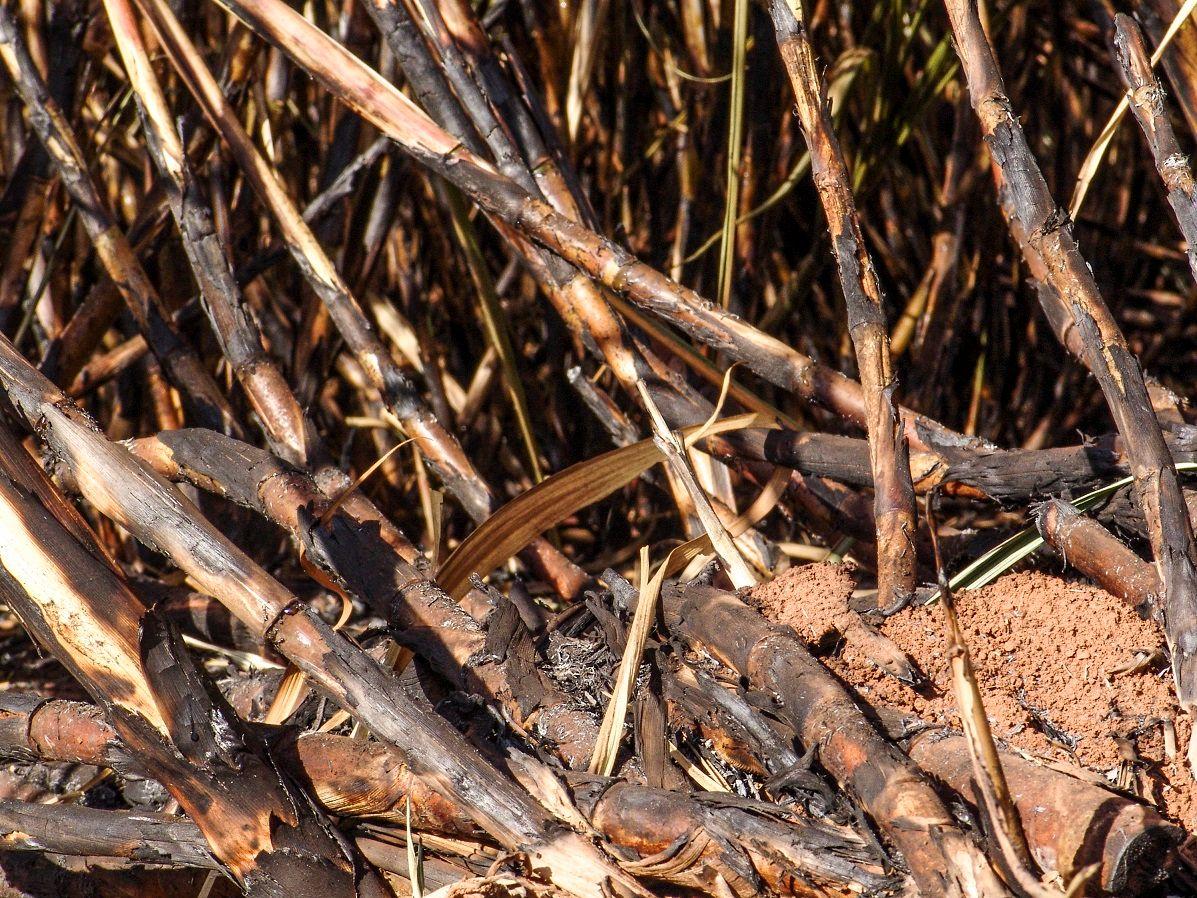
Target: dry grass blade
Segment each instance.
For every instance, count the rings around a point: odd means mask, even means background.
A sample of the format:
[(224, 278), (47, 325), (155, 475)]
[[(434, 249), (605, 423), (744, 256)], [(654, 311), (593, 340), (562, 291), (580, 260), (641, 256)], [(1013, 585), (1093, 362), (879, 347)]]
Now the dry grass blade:
[(728, 308), (731, 300), (734, 277), (737, 238), (740, 220), (740, 186), (743, 145), (744, 93), (747, 64), (748, 24), (750, 5), (748, 0), (734, 0), (732, 41), (733, 55), (730, 91), (727, 164), (724, 213), (719, 262), (718, 297), (721, 306)]
[[(438, 571), (437, 581), (448, 594), (458, 599), (468, 591), (470, 573), (489, 573), (517, 552), (534, 537), (559, 523), (577, 510), (605, 498), (663, 459), (661, 452), (653, 440), (645, 440), (579, 463), (549, 477), (502, 507), (456, 548)], [(716, 434), (741, 429), (771, 427), (773, 422), (759, 414), (732, 416), (709, 427), (708, 434)]]
[[(650, 416), (654, 433), (653, 441), (661, 452), (672, 475), (686, 491), (698, 518), (736, 588), (747, 588), (759, 582), (713, 509), (710, 499), (698, 481), (681, 440), (669, 428), (646, 388), (640, 383), (641, 399)], [(698, 438), (711, 430), (714, 414), (698, 429)]]
[[(647, 637), (656, 619), (660, 590), (668, 564), (668, 558), (650, 578), (646, 576), (639, 593), (639, 597), (615, 679), (610, 700), (607, 706), (589, 765), (590, 772), (608, 776), (612, 775), (623, 736), (628, 707), (639, 670)], [(648, 548), (644, 546), (641, 550), (641, 569), (646, 572), (651, 568)]]
[[(709, 533), (674, 548), (651, 576), (647, 576), (650, 564), (647, 546), (641, 549), (641, 570), (645, 575), (612, 692), (589, 765), (590, 772), (611, 775), (617, 758), (628, 707), (648, 634), (656, 617), (661, 588), (666, 578), (676, 574), (711, 551), (713, 547)], [(726, 534), (733, 538), (739, 536), (764, 518), (775, 506), (789, 479), (789, 472), (779, 468), (748, 509), (726, 528)], [(727, 783), (722, 783), (722, 791), (727, 791)], [(703, 427), (712, 427), (710, 421)]]
[(940, 600), (944, 618), (946, 653), (951, 667), (953, 687), (979, 793), (981, 805), (989, 822), (989, 829), (997, 845), (1003, 869), (1024, 898), (1058, 898), (1063, 894), (1061, 890), (1044, 885), (1028, 846), (1017, 809), (1011, 797), (991, 729), (967, 645), (955, 611), (954, 599), (941, 561), (934, 505), (939, 495), (933, 493), (925, 500), (928, 528), (935, 554)]
[(567, 132), (571, 140), (576, 139), (582, 118), (585, 99), (590, 83), (599, 42), (602, 36), (609, 0), (582, 0), (575, 12), (575, 21), (573, 46), (566, 100)]

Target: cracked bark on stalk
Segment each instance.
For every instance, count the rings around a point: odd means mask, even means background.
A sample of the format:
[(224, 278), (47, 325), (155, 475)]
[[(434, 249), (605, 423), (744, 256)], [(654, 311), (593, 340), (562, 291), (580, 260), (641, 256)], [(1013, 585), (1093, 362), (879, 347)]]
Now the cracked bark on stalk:
[(65, 500), (5, 425), (0, 427), (0, 592), (37, 642), (55, 655), (98, 702), (136, 765), (161, 781), (200, 826), (218, 863), (251, 895), (312, 895), (377, 894), (378, 885), (369, 874), (355, 887), (357, 865), (344, 844), (299, 788), (279, 775), (265, 747), (248, 731), (192, 664), (175, 632), (155, 613), (147, 612), (73, 507)]
[(848, 326), (857, 359), (869, 443), (870, 465), (874, 482), (878, 561), (878, 605), (885, 607), (910, 600), (916, 584), (916, 554), (913, 543), (917, 522), (908, 448), (893, 398), (897, 385), (891, 356), (881, 288), (861, 230), (848, 170), (828, 113), (826, 97), (805, 28), (785, 0), (773, 0), (770, 4), (778, 46), (793, 88), (799, 119), (811, 156), (814, 180), (827, 220), (847, 310)]
[(1142, 34), (1134, 20), (1120, 12), (1115, 18), (1114, 46), (1120, 75), (1130, 94), (1130, 105), (1147, 141), (1158, 173), (1167, 192), (1167, 198), (1187, 245), (1186, 250), (1191, 273), (1197, 280), (1197, 190), (1187, 156), (1182, 152), (1165, 108), (1165, 91), (1153, 71)]
[(0, 848), (6, 851), (32, 851), (91, 857), (123, 857), (145, 865), (196, 868), (222, 871), (222, 866), (212, 857), (200, 829), (190, 820), (165, 813), (100, 810), (79, 805), (32, 803), (0, 799)]
[(395, 627), (395, 639), (428, 661), (443, 676), (463, 690), (484, 695), (504, 705), (514, 721), (521, 723), (539, 707), (545, 730), (574, 733), (571, 739), (558, 746), (562, 757), (570, 766), (586, 763), (597, 730), (582, 712), (571, 711), (565, 697), (535, 668), (517, 670), (499, 660), (509, 647), (489, 646), (487, 631), (439, 588), (415, 562), (388, 544), (375, 521), (357, 519), (342, 506), (324, 526), (318, 523), (331, 506), (307, 474), (290, 467), (265, 451), (209, 431), (184, 429), (134, 441), (131, 449), (165, 478), (193, 484), (249, 508), (291, 533), (309, 557)]
[[(945, 0), (971, 99), (996, 168), (1000, 170), (1006, 189), (998, 192), (1008, 222), (1020, 225), (1022, 239), (1014, 235), (1029, 263), (1050, 290), (1039, 290), (1040, 301), (1051, 308), (1048, 316), (1072, 322), (1079, 338), (1081, 359), (1096, 378), (1126, 445), (1139, 503), (1143, 510), (1152, 549), (1164, 589), (1165, 632), (1171, 653), (1176, 693), (1183, 709), (1197, 713), (1197, 571), (1192, 530), (1176, 470), (1155, 417), (1140, 366), (1101, 295), (1088, 265), (1081, 255), (1066, 213), (1055, 203), (1010, 104), (992, 48), (980, 22), (974, 0)], [(1197, 739), (1190, 744), (1190, 764), (1197, 767)]]
[(83, 153), (68, 123), (29, 56), (16, 21), (9, 6), (0, 6), (0, 55), (27, 110), (37, 136), (51, 158), (106, 271), (172, 383), (178, 388), (188, 409), (200, 425), (239, 435), (240, 429), (227, 402), (191, 347), (176, 329), (165, 306), (91, 178)]
[(85, 498), (101, 513), (123, 526), (141, 542), (167, 556), (203, 590), (214, 596), (380, 739), (397, 748), (413, 768), (443, 794), (454, 796), (495, 840), (508, 849), (525, 851), (535, 865), (546, 868), (556, 884), (582, 898), (604, 898), (610, 889), (638, 896), (646, 893), (595, 846), (556, 820), (527, 794), (497, 772), (444, 719), (414, 706), (404, 695), (396, 678), (271, 577), (215, 528), (188, 499), (124, 449), (112, 444), (5, 340), (0, 340), (0, 383), (15, 406), (72, 474)]

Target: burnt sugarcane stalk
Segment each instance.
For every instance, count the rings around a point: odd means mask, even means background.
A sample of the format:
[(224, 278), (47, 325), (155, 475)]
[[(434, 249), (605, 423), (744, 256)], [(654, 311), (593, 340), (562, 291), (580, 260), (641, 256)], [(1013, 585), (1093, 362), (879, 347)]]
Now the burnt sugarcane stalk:
[(1167, 198), (1186, 242), (1191, 273), (1197, 278), (1197, 190), (1187, 156), (1182, 152), (1165, 108), (1165, 91), (1152, 69), (1141, 30), (1130, 16), (1120, 13), (1116, 15), (1114, 43), (1120, 75), (1131, 95), (1131, 108), (1145, 136), (1158, 172), (1167, 192)]
[(1160, 583), (1156, 570), (1099, 523), (1077, 511), (1072, 505), (1061, 500), (1049, 500), (1036, 509), (1036, 524), (1043, 538), (1060, 553), (1066, 563), (1096, 582), (1109, 592), (1136, 607), (1151, 604), (1160, 594)]
[(916, 527), (915, 502), (907, 444), (893, 398), (897, 385), (891, 356), (881, 288), (862, 234), (847, 166), (831, 123), (826, 97), (805, 27), (784, 0), (771, 0), (770, 6), (779, 49), (793, 87), (799, 118), (811, 156), (814, 181), (827, 219), (847, 311), (849, 332), (855, 349), (865, 407), (871, 469), (874, 483), (878, 560), (878, 603), (883, 606), (908, 602), (915, 588), (916, 554), (913, 543)]
[(297, 786), (279, 775), (266, 750), (207, 685), (169, 626), (146, 610), (83, 521), (5, 426), (0, 429), (0, 591), (38, 643), (50, 649), (97, 701), (137, 765), (163, 783), (202, 829), (214, 856), (249, 894), (343, 895), (376, 894), (379, 884), (369, 875), (358, 885), (353, 857)]
[[(1054, 201), (1006, 94), (997, 62), (978, 15), (975, 0), (945, 0), (972, 103), (995, 164), (1008, 188), (999, 193), (1008, 222), (1017, 222), (1021, 230), (1020, 247), (1051, 289), (1039, 291), (1040, 300), (1073, 325), (1080, 339), (1081, 358), (1097, 380), (1127, 448), (1137, 498), (1146, 518), (1148, 535), (1163, 586), (1165, 624), (1178, 700), (1185, 711), (1197, 711), (1197, 581), (1192, 528), (1176, 471), (1154, 413), (1140, 366), (1100, 293), (1092, 273), (1080, 253), (1067, 216)], [(1190, 746), (1190, 763), (1197, 767), (1197, 739)]]
[(790, 629), (775, 627), (730, 593), (694, 584), (666, 589), (662, 595), (667, 623), (672, 629), (704, 647), (755, 686), (775, 696), (781, 703), (784, 716), (804, 745), (818, 745), (820, 763), (842, 786), (852, 792), (882, 831), (902, 853), (921, 892), (928, 896), (1006, 896), (1010, 894), (972, 838), (957, 825), (930, 781), (916, 765), (871, 724), (843, 687), (814, 659)]
[[(762, 887), (782, 896), (817, 896), (837, 888), (858, 888), (867, 892), (891, 883), (881, 872), (877, 853), (849, 829), (787, 813), (774, 806), (724, 796), (683, 794), (585, 774), (569, 776), (567, 785), (586, 821), (607, 840), (635, 857), (630, 869), (638, 876), (719, 895), (718, 876), (741, 898), (759, 894)], [(435, 793), (386, 747), (341, 736), (283, 733), (272, 743), (276, 758), (331, 814), (405, 827), (409, 800), (412, 830), (472, 841), (486, 838), (466, 810)], [(0, 756), (112, 766), (127, 774), (139, 772), (114, 730), (87, 704), (22, 696), (0, 696)]]
[[(539, 183), (514, 140), (492, 110), (490, 101), (469, 71), (455, 36), (450, 32), (436, 3), (418, 0), (429, 42), (437, 48), (443, 65), (439, 67), (431, 60), (429, 49), (411, 27), (415, 19), (403, 3), (371, 5), (370, 10), (392, 45), (397, 57), (413, 62), (412, 70), (422, 81), (424, 94), (437, 121), (464, 129), (455, 134), (472, 153), (481, 157), (482, 149), (474, 135), (476, 129), (502, 173), (532, 197), (543, 199)], [(517, 234), (508, 234), (511, 243), (543, 280), (547, 291), (566, 321), (583, 337), (589, 336), (630, 394), (641, 397), (650, 416), (656, 419), (658, 410), (651, 397), (650, 379), (658, 390), (655, 378), (646, 378), (651, 362), (633, 347), (624, 327), (590, 278), (579, 276), (567, 262), (533, 245)], [(705, 494), (697, 486), (687, 460), (675, 453), (666, 453), (671, 469), (676, 468), (678, 480), (688, 485), (687, 494), (734, 582), (744, 586), (756, 581), (726, 535)], [(495, 321), (496, 346), (506, 339), (502, 325)], [(519, 408), (523, 403), (522, 390), (516, 389), (512, 399)], [(576, 209), (565, 192), (569, 212), (576, 214)], [(499, 221), (500, 232), (510, 232), (508, 226)], [(462, 121), (463, 113), (474, 127), (470, 129)], [(561, 178), (550, 179), (550, 183), (560, 186)], [(473, 37), (484, 39), (479, 31)]]
[(415, 706), (405, 697), (397, 678), (276, 581), (214, 527), (188, 499), (123, 448), (109, 442), (88, 418), (22, 358), (6, 340), (0, 340), (0, 381), (10, 400), (71, 473), (85, 498), (101, 513), (171, 559), (203, 590), (222, 602), (238, 618), (385, 742), (400, 750), (411, 766), (440, 792), (454, 797), (501, 846), (525, 852), (548, 871), (558, 886), (583, 898), (596, 898), (612, 887), (639, 896), (643, 891), (597, 848), (561, 824), (527, 794), (497, 772), (444, 719)]
[(226, 400), (191, 348), (176, 329), (165, 306), (91, 178), (83, 154), (68, 123), (47, 88), (30, 57), (10, 8), (0, 5), (0, 57), (28, 111), (33, 128), (49, 154), (106, 271), (169, 378), (178, 388), (198, 424), (239, 435), (240, 429)]
[[(105, 8), (139, 105), (151, 155), (165, 182), (166, 198), (181, 235), (206, 310), (224, 354), (245, 391), (272, 447), (284, 458), (301, 467), (314, 467), (323, 491), (340, 493), (350, 485), (347, 476), (327, 463), (327, 450), (275, 362), (263, 348), (259, 331), (245, 306), (228, 252), (215, 227), (212, 211), (191, 169), (184, 146), (174, 129), (172, 118), (127, 0), (111, 0)], [(376, 142), (303, 211), (304, 221), (316, 218), (352, 184), (356, 174), (380, 154), (384, 146)], [(368, 501), (356, 494), (347, 499), (347, 507), (358, 514), (381, 517)], [(386, 527), (389, 542), (413, 552), (407, 539), (392, 526)]]
[[(461, 141), (445, 132), (371, 68), (278, 0), (222, 0), (222, 5), (290, 57), (354, 110), (360, 113), (420, 163), (445, 177), (485, 210), (576, 267), (586, 276), (574, 278), (565, 288), (590, 279), (622, 294), (677, 326), (691, 336), (743, 363), (767, 380), (811, 401), (816, 401), (863, 427), (867, 418), (859, 385), (751, 326), (642, 263), (625, 250), (539, 200), (462, 145)], [(961, 443), (962, 437), (904, 408), (901, 412), (908, 439), (921, 442), (919, 427), (927, 428), (948, 442)], [(611, 337), (610, 329), (592, 328), (596, 342)]]
[[(440, 478), (474, 521), (481, 523), (494, 509), (495, 497), (455, 438), (434, 415), (373, 330), (357, 300), (301, 215), (275, 172), (260, 155), (199, 54), (166, 4), (154, 0), (138, 0), (180, 75), (278, 225), (292, 256), (358, 359), (369, 382), (417, 444)], [(563, 596), (575, 596), (587, 579), (585, 575), (548, 542), (540, 538), (529, 548), (530, 556)]]
[(106, 0), (105, 8), (139, 108), (151, 157), (164, 179), (167, 198), (207, 312), (222, 349), (264, 427), (272, 448), (294, 464), (307, 464), (315, 434), (278, 367), (263, 348), (260, 335), (246, 309), (229, 258), (215, 226), (211, 210), (194, 175), (155, 74), (128, 0)]
[[(471, 152), (463, 142), (445, 133), (380, 76), (290, 9), (271, 0), (227, 4), (232, 11), (290, 55), (420, 161), (452, 181), (484, 209), (582, 270), (561, 289), (594, 291), (590, 279), (637, 297), (641, 287), (646, 295), (670, 297), (669, 304), (675, 306), (679, 297), (719, 317), (725, 335), (715, 345), (735, 359), (739, 350), (766, 342), (787, 354), (789, 348), (711, 306), (638, 261), (622, 249), (560, 213)], [(582, 320), (625, 386), (642, 385), (640, 369), (641, 359), (627, 351), (620, 323), (604, 302), (566, 302), (566, 319)], [(907, 431), (917, 433), (916, 421), (909, 419)]]
[[(1033, 856), (1045, 869), (1058, 873), (1066, 883), (1091, 864), (1099, 864), (1097, 880), (1103, 891), (1119, 895), (1144, 893), (1165, 876), (1174, 859), (1170, 856), (1184, 834), (1149, 807), (1086, 781), (1030, 761), (1013, 752), (1001, 752), (1002, 768)], [(930, 774), (972, 802), (977, 802), (971, 759), (963, 736), (933, 730), (915, 737), (908, 749), (911, 758)]]
[(0, 851), (33, 851), (90, 857), (125, 858), (146, 865), (221, 870), (221, 865), (209, 852), (208, 845), (198, 827), (189, 820), (168, 814), (143, 811), (131, 812), (100, 810), (79, 805), (31, 803), (12, 800), (0, 800)]
[(539, 725), (546, 733), (572, 733), (571, 739), (557, 744), (562, 757), (570, 766), (587, 761), (596, 731), (586, 715), (570, 709), (568, 700), (533, 667), (517, 677), (488, 650), (488, 633), (407, 558), (385, 541), (373, 521), (356, 519), (341, 507), (326, 523), (319, 523), (332, 506), (309, 477), (266, 452), (207, 430), (179, 430), (133, 441), (133, 451), (167, 479), (190, 482), (249, 508), (292, 533), (309, 557), (395, 627), (397, 640), (423, 658), (458, 688), (486, 696), (503, 704), (518, 724), (540, 707)]
[[(113, 869), (130, 868), (220, 870), (219, 863), (210, 855), (200, 829), (189, 820), (168, 814), (145, 811), (99, 810), (78, 805), (48, 804), (0, 800), (0, 848), (6, 851), (42, 852), (81, 859), (89, 870), (98, 867)], [(355, 845), (378, 868), (405, 879), (411, 874), (406, 851), (365, 836), (355, 836)], [(427, 858), (421, 868), (425, 887), (432, 889), (453, 884), (469, 875), (469, 870), (434, 858)], [(395, 894), (389, 890), (384, 895)]]

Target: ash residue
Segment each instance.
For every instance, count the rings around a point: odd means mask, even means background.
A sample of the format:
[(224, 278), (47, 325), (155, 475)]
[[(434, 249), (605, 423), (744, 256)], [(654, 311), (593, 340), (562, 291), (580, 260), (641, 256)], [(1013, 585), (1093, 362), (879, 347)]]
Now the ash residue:
[(612, 688), (614, 675), (619, 660), (601, 639), (569, 636), (554, 631), (549, 634), (545, 651), (546, 665), (545, 672), (569, 699), (569, 707), (589, 712), (601, 719)]

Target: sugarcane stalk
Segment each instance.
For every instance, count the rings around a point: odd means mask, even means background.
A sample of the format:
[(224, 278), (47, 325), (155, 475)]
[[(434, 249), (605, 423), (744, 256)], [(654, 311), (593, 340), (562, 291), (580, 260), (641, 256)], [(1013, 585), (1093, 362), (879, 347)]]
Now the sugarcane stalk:
[(847, 309), (848, 327), (856, 354), (865, 409), (871, 468), (874, 482), (878, 561), (878, 604), (884, 607), (908, 602), (916, 585), (916, 554), (913, 543), (917, 525), (909, 453), (893, 398), (898, 384), (892, 362), (881, 287), (861, 229), (848, 169), (831, 123), (825, 93), (805, 27), (785, 0), (771, 0), (770, 5), (778, 46), (796, 97), (798, 115), (811, 155), (814, 180), (826, 217)]

